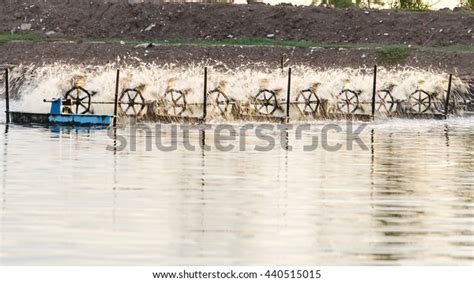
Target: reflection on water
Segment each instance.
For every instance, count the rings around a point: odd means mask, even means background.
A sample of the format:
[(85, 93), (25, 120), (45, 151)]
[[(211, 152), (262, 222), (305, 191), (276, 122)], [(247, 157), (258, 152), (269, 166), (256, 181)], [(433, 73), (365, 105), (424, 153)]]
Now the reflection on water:
[[(474, 119), (447, 121), (389, 121), (369, 125), (361, 135), (369, 151), (355, 147), (351, 150), (302, 152), (302, 147), (319, 134), (321, 127), (316, 126), (300, 140), (290, 131), (284, 141), (293, 147), (292, 151), (276, 148), (270, 152), (240, 151), (218, 152), (212, 146), (213, 131), (190, 132), (190, 143), (211, 145), (211, 150), (185, 151), (181, 145), (175, 152), (145, 151), (145, 137), (139, 134), (137, 151), (106, 151), (105, 147), (113, 143), (105, 131), (69, 130), (53, 131), (43, 128), (9, 127), (8, 132), (0, 134), (1, 173), (0, 226), (0, 263), (6, 265), (69, 265), (74, 264), (97, 265), (152, 265), (301, 264), (310, 265), (363, 264), (471, 264), (474, 259), (474, 209), (473, 200), (474, 178)], [(249, 131), (246, 142), (249, 146), (261, 142)], [(332, 141), (341, 140), (343, 133), (330, 135)], [(181, 144), (186, 140), (179, 137), (172, 141)], [(127, 134), (120, 129), (117, 134)]]

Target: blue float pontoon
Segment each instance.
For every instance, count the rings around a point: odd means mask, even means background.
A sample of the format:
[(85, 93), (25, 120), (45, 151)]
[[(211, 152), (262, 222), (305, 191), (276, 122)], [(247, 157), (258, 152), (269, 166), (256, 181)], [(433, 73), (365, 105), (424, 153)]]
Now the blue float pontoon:
[(61, 98), (51, 100), (51, 106), (50, 113), (39, 113), (17, 112), (13, 111), (9, 112), (11, 122), (18, 124), (28, 124), (51, 125), (80, 126), (109, 126), (112, 120), (112, 116), (106, 115), (84, 114), (75, 114), (70, 112), (69, 107), (63, 105)]

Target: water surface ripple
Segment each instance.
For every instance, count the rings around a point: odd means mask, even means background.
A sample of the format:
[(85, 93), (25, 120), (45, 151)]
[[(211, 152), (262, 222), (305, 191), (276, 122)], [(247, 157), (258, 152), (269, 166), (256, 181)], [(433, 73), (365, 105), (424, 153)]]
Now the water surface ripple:
[[(250, 147), (261, 142), (251, 130), (246, 137), (247, 151), (218, 152), (211, 144), (211, 151), (187, 151), (181, 146), (174, 152), (146, 151), (144, 134), (138, 134), (137, 150), (113, 153), (104, 148), (114, 142), (101, 130), (60, 130), (10, 125), (7, 133), (1, 124), (0, 145), (0, 265), (270, 265), (365, 265), (384, 264), (423, 265), (427, 264), (472, 265), (474, 258), (474, 119), (455, 119), (447, 121), (422, 121), (394, 120), (371, 124), (361, 133), (368, 150), (357, 147), (331, 152), (320, 149), (306, 153), (301, 149), (314, 136), (320, 134), (321, 126), (316, 126), (297, 140), (290, 130), (286, 142), (294, 148), (291, 152), (278, 147), (268, 152), (257, 152)], [(189, 134), (190, 143), (211, 142), (212, 134), (209, 130), (203, 140), (203, 134)], [(331, 142), (345, 138), (343, 132), (330, 135)], [(181, 144), (185, 139), (179, 136), (175, 142)]]

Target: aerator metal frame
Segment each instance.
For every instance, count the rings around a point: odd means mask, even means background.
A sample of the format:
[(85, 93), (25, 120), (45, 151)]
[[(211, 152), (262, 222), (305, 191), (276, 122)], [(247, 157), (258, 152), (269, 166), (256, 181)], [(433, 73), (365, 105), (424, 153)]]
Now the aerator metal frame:
[[(211, 117), (236, 120), (255, 121), (289, 122), (290, 118), (295, 119), (326, 119), (373, 120), (377, 114), (390, 117), (397, 116), (413, 118), (434, 118), (438, 119), (447, 118), (450, 113), (454, 113), (458, 105), (450, 98), (452, 75), (449, 75), (447, 92), (445, 96), (438, 93), (429, 93), (422, 89), (416, 89), (404, 100), (395, 99), (392, 94), (393, 84), (383, 89), (377, 89), (377, 66), (374, 65), (372, 97), (371, 101), (361, 99), (362, 91), (344, 88), (337, 94), (335, 107), (330, 107), (328, 100), (321, 97), (316, 88), (303, 89), (297, 93), (295, 99), (291, 101), (291, 68), (288, 69), (288, 75), (287, 94), (285, 98), (278, 96), (275, 90), (264, 88), (260, 89), (246, 101), (234, 100), (218, 87), (210, 90), (207, 89), (208, 77), (208, 69), (204, 69), (203, 103), (190, 103), (187, 99), (188, 90), (184, 89), (168, 88), (160, 98), (150, 101), (145, 100), (141, 87), (123, 89), (120, 93), (119, 88), (120, 71), (117, 70), (115, 94), (115, 101), (94, 101), (93, 97), (98, 93), (87, 90), (79, 85), (75, 85), (65, 93), (62, 99), (62, 114), (67, 115), (85, 116), (94, 114), (92, 104), (114, 104), (113, 125), (116, 126), (117, 115), (131, 116), (144, 121), (202, 123)], [(7, 124), (10, 120), (11, 114), (9, 106), (9, 72), (6, 68), (5, 75)]]

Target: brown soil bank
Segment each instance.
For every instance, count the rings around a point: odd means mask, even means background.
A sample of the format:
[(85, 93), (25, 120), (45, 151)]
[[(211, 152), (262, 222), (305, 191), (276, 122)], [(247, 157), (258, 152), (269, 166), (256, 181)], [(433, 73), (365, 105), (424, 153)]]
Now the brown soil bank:
[(155, 40), (175, 38), (186, 39), (218, 39), (236, 37), (254, 37), (299, 40), (310, 40), (328, 43), (357, 43), (402, 44), (441, 46), (456, 44), (474, 45), (474, 14), (465, 12), (440, 11), (436, 12), (406, 12), (382, 10), (334, 9), (315, 7), (215, 4), (105, 4), (95, 0), (77, 0), (73, 1), (53, 0), (46, 1), (20, 0), (0, 0), (0, 33), (26, 33), (51, 34), (53, 30), (56, 37), (120, 38)]
[(133, 45), (54, 42), (10, 42), (0, 44), (0, 64), (44, 64), (60, 62), (78, 64), (96, 64), (115, 63), (119, 55), (121, 63), (134, 65), (139, 63), (174, 64), (178, 65), (201, 64), (225, 69), (248, 68), (261, 68), (278, 69), (280, 65), (280, 60), (283, 55), (285, 66), (305, 65), (310, 67), (325, 68), (335, 67), (339, 68), (350, 67), (358, 68), (365, 67), (371, 68), (375, 64), (395, 68), (410, 66), (425, 69), (433, 69), (466, 77), (474, 78), (474, 52), (463, 52), (459, 53), (451, 52), (425, 51), (411, 50), (406, 58), (396, 64), (385, 64), (378, 62), (376, 49), (346, 49), (300, 48), (273, 46), (226, 46), (162, 45), (149, 48), (137, 48)]

